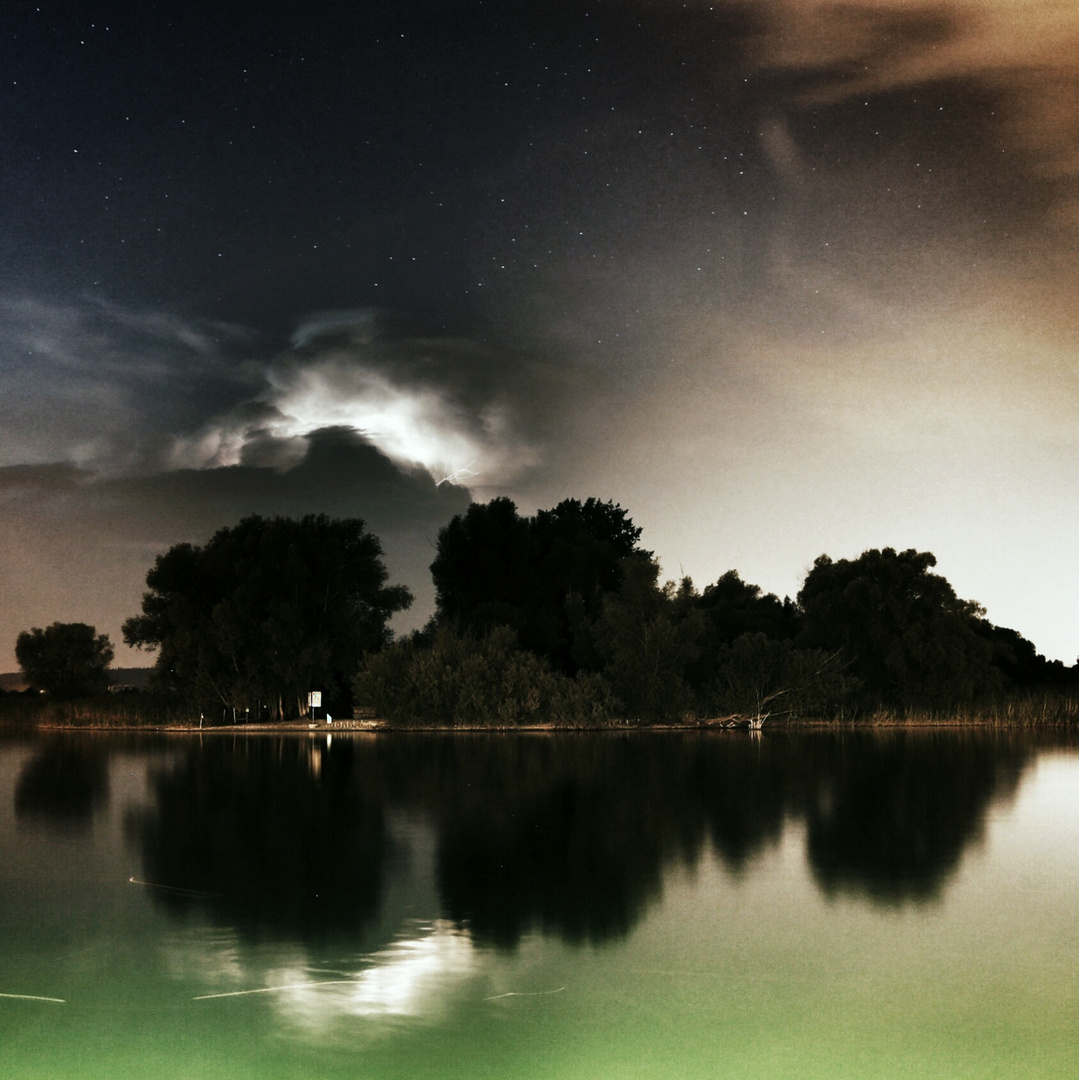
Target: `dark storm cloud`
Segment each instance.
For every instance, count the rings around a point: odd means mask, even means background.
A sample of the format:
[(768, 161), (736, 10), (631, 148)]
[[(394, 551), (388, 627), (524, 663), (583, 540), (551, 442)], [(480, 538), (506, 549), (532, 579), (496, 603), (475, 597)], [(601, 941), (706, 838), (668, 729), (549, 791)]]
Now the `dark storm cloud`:
[(459, 336), (426, 333), (377, 309), (323, 312), (304, 318), (293, 331), (291, 345), (273, 350), (253, 331), (151, 311), (137, 311), (94, 301), (52, 303), (27, 297), (0, 299), (0, 459), (9, 463), (69, 461), (111, 475), (241, 464), (295, 466), (308, 450), (307, 436), (326, 427), (355, 428), (406, 469), (425, 467), (436, 479), (482, 472), (500, 481), (533, 463), (533, 449), (558, 396), (540, 361)]
[(438, 485), (422, 471), (404, 472), (352, 430), (327, 428), (308, 435), (306, 456), (290, 470), (248, 464), (208, 469), (183, 469), (146, 475), (104, 478), (70, 465), (0, 467), (0, 500), (11, 517), (23, 517), (25, 526), (35, 518), (69, 517), (74, 533), (86, 529), (110, 544), (167, 544), (178, 538), (194, 539), (247, 513), (297, 515), (314, 512), (363, 517), (394, 533), (414, 528), (435, 528), (468, 503), (467, 493), (453, 485)]
[[(162, 535), (162, 524), (185, 519), (202, 530), (216, 521), (227, 521), (245, 513), (297, 515), (314, 512), (363, 517), (396, 534), (405, 529), (438, 526), (469, 502), (466, 492), (451, 485), (438, 485), (421, 470), (403, 471), (352, 429), (327, 427), (307, 434), (305, 457), (289, 470), (248, 464), (208, 469), (182, 469), (152, 476), (113, 481), (105, 494), (147, 516), (153, 524), (143, 524), (140, 528)], [(134, 520), (124, 528), (135, 528)]]
[(328, 426), (355, 431), (404, 469), (424, 469), (438, 482), (463, 482), (479, 476), (487, 484), (503, 483), (536, 464), (536, 443), (544, 438), (547, 419), (557, 403), (558, 387), (541, 365), (525, 355), (491, 347), (465, 338), (424, 333), (385, 313), (366, 310), (321, 312), (305, 319), (293, 333), (291, 346), (267, 361), (256, 394), (207, 419), (195, 432), (177, 433), (168, 459), (175, 465), (201, 467), (265, 461), (287, 469), (305, 456), (308, 436)]
[(56, 621), (89, 621), (119, 644), (121, 621), (137, 612), (145, 576), (156, 555), (180, 541), (205, 542), (214, 531), (252, 513), (298, 517), (310, 513), (362, 518), (381, 540), (392, 580), (407, 583), (416, 595), (415, 612), (404, 617), (403, 626), (422, 624), (434, 606), (428, 570), (439, 528), (469, 505), (466, 490), (450, 485), (437, 486), (425, 472), (404, 472), (351, 430), (325, 429), (308, 435), (306, 457), (291, 470), (249, 465), (103, 479), (69, 465), (0, 468), (0, 595), (0, 641), (12, 644), (19, 630)]

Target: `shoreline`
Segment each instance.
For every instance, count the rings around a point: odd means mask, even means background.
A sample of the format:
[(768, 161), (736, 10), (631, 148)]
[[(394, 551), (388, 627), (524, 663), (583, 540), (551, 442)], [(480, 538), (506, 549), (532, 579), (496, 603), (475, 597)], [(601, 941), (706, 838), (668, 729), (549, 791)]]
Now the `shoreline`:
[(748, 722), (646, 723), (631, 722), (598, 724), (589, 726), (552, 724), (514, 725), (487, 725), (396, 724), (375, 719), (335, 721), (331, 723), (290, 721), (266, 724), (204, 725), (189, 723), (127, 723), (27, 722), (0, 720), (0, 734), (19, 732), (74, 732), (132, 734), (224, 735), (443, 734), (531, 734), (722, 733), (738, 732), (750, 735), (800, 731), (911, 730), (979, 729), (1017, 731), (1054, 730), (1079, 730), (1079, 724), (1067, 719), (1007, 719), (973, 716), (944, 718), (922, 717), (868, 717), (861, 719), (803, 719), (768, 722), (754, 729)]

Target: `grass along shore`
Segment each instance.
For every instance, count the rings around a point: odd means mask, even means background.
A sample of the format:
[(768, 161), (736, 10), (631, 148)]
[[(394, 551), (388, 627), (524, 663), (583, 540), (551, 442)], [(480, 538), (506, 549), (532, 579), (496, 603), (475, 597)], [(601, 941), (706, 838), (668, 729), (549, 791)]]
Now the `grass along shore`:
[(1013, 695), (969, 709), (943, 711), (878, 709), (847, 710), (831, 716), (773, 714), (735, 714), (719, 717), (700, 717), (690, 714), (677, 721), (652, 722), (630, 717), (558, 722), (508, 724), (502, 721), (441, 724), (421, 721), (392, 723), (359, 708), (352, 717), (335, 717), (332, 722), (302, 718), (279, 722), (260, 722), (237, 716), (236, 721), (219, 709), (216, 715), (200, 715), (188, 704), (175, 698), (149, 693), (110, 694), (81, 700), (57, 701), (42, 695), (8, 694), (0, 697), (0, 727), (65, 730), (82, 729), (262, 732), (305, 731), (466, 731), (679, 730), (780, 729), (822, 727), (921, 727), (968, 726), (1010, 728), (1079, 727), (1079, 694), (1066, 691), (1044, 691)]

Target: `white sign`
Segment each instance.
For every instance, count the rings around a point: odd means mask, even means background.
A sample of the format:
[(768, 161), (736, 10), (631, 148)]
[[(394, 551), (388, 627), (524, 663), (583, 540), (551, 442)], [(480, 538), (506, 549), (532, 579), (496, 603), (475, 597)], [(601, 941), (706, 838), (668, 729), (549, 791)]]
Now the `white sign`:
[(322, 703), (322, 693), (319, 691), (311, 691), (308, 696), (308, 704), (310, 708), (320, 708)]

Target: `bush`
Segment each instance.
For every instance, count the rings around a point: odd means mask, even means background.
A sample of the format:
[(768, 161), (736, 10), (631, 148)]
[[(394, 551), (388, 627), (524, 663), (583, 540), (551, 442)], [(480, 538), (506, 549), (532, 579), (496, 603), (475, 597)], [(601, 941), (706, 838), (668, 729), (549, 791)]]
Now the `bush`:
[(421, 635), (395, 643), (366, 659), (353, 684), (356, 702), (372, 705), (381, 717), (395, 723), (425, 723), (461, 726), (510, 726), (551, 723), (584, 726), (609, 719), (616, 706), (605, 680), (593, 674), (571, 678), (552, 671), (546, 660), (520, 648), (515, 633), (507, 627), (497, 627), (480, 636), (442, 626), (427, 638)]
[(830, 716), (858, 684), (842, 671), (838, 655), (815, 649), (796, 649), (790, 641), (775, 640), (762, 633), (747, 633), (720, 649), (714, 661), (716, 675), (705, 691), (706, 709), (717, 714), (769, 714), (803, 718)]

